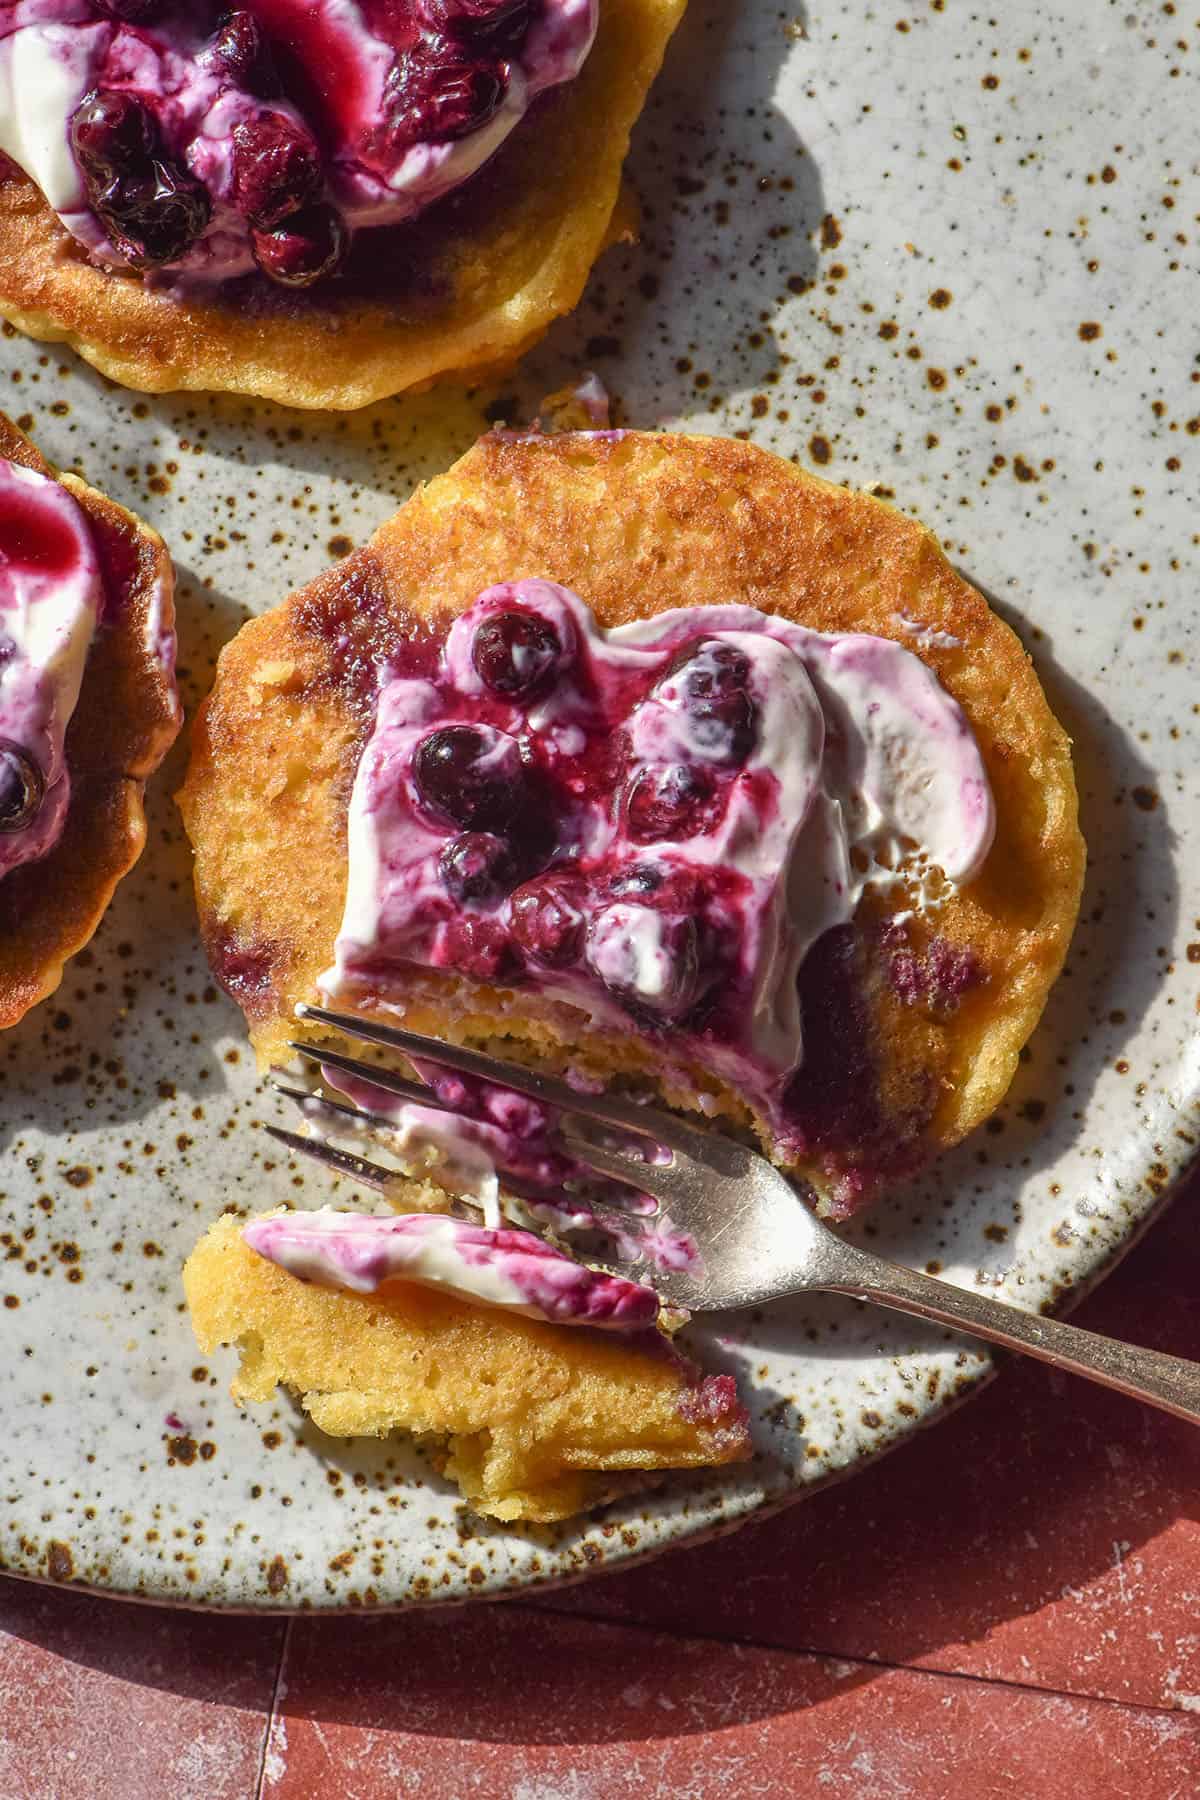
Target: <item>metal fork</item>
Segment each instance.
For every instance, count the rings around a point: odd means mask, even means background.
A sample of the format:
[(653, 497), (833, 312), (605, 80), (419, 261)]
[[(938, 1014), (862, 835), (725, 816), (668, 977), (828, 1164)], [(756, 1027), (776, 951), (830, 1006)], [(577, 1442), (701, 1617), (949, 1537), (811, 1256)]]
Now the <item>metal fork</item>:
[[(297, 1016), (345, 1037), (396, 1051), (512, 1090), (561, 1111), (561, 1137), (572, 1156), (596, 1172), (630, 1184), (650, 1196), (697, 1245), (698, 1268), (647, 1270), (646, 1265), (586, 1259), (652, 1285), (666, 1304), (697, 1313), (749, 1307), (804, 1292), (833, 1291), (917, 1316), (1029, 1355), (1161, 1408), (1192, 1423), (1200, 1423), (1200, 1364), (1115, 1340), (938, 1280), (846, 1242), (817, 1218), (778, 1169), (743, 1145), (623, 1096), (583, 1094), (556, 1078), (481, 1052), (383, 1024), (310, 1006), (298, 1006)], [(393, 1172), (327, 1143), (269, 1126), (274, 1138), (381, 1192), (395, 1179)], [(439, 1106), (432, 1091), (391, 1071), (306, 1043), (291, 1046), (312, 1062), (335, 1065), (401, 1097)], [(653, 1161), (597, 1137), (597, 1126), (646, 1139)], [(354, 1108), (323, 1100), (317, 1103), (367, 1124), (388, 1124)], [(306, 1102), (312, 1096), (284, 1086), (281, 1091)]]

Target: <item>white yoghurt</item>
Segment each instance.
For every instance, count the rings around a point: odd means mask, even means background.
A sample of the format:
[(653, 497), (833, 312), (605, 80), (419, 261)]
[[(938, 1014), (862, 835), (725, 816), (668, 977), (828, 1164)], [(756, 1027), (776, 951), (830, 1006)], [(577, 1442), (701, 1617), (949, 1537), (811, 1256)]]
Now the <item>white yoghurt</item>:
[(302, 1280), (369, 1296), (391, 1282), (403, 1281), (441, 1290), (477, 1304), (559, 1324), (585, 1324), (610, 1329), (639, 1330), (655, 1325), (659, 1304), (652, 1290), (623, 1278), (591, 1270), (527, 1232), (506, 1228), (490, 1229), (438, 1214), (368, 1215), (323, 1208), (311, 1213), (276, 1213), (251, 1221), (242, 1231), (243, 1240), (255, 1252)]

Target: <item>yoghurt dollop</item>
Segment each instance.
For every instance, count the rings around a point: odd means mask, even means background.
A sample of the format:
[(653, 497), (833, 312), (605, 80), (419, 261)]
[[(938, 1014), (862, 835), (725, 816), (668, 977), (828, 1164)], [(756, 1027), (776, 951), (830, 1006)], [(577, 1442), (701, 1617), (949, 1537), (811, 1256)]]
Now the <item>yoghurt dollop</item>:
[(0, 148), (36, 183), (64, 224), (98, 263), (211, 283), (259, 270), (283, 286), (304, 287), (332, 274), (342, 263), (355, 231), (404, 223), (463, 183), (496, 152), (541, 92), (576, 76), (595, 37), (599, 0), (252, 0), (232, 11), (196, 0), (0, 0)]
[(70, 798), (70, 780), (64, 752), (65, 732), (77, 704), (86, 658), (102, 608), (104, 586), (88, 520), (71, 494), (57, 481), (20, 465), (0, 460), (0, 878), (22, 864), (45, 857), (61, 836)]
[(972, 881), (994, 837), (994, 805), (979, 749), (963, 712), (926, 665), (899, 643), (866, 634), (824, 635), (742, 605), (681, 609), (604, 632), (577, 594), (535, 578), (486, 590), (450, 627), (435, 668), (385, 679), (350, 799), (348, 895), (326, 993), (387, 1002), (389, 989), (424, 966), (569, 1003), (606, 1028), (635, 1029), (712, 1067), (770, 1118), (804, 1054), (798, 973), (816, 942), (852, 917), (866, 889), (906, 882), (910, 895)]
[(645, 1286), (583, 1266), (528, 1232), (487, 1228), (439, 1214), (368, 1215), (323, 1208), (311, 1213), (279, 1213), (251, 1221), (241, 1234), (250, 1249), (302, 1280), (370, 1295), (392, 1281), (406, 1281), (441, 1289), (476, 1303), (559, 1324), (586, 1325), (616, 1330), (641, 1331), (656, 1325), (658, 1297)]

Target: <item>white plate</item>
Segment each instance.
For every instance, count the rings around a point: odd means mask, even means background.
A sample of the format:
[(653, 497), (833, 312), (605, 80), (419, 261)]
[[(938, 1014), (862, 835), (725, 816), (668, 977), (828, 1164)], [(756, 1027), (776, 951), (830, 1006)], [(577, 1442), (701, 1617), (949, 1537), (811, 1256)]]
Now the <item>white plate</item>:
[[(1148, 1217), (1191, 1148), (1200, 1080), (1194, 534), (1200, 429), (1195, 330), (1196, 54), (1176, 47), (1193, 25), (1148, 4), (1018, 0), (989, 20), (958, 4), (865, 9), (824, 0), (786, 21), (768, 1), (695, 0), (640, 129), (631, 168), (646, 204), (643, 246), (606, 258), (583, 305), (504, 387), (509, 417), (594, 363), (634, 421), (743, 432), (854, 486), (875, 483), (923, 519), (1022, 635), (1075, 742), (1092, 871), (1070, 963), (1002, 1115), (927, 1180), (880, 1206), (865, 1228), (880, 1249), (1032, 1307), (1095, 1276)], [(464, 1596), (574, 1574), (736, 1520), (854, 1466), (901, 1436), (986, 1372), (987, 1359), (958, 1339), (829, 1297), (693, 1333), (705, 1361), (736, 1371), (754, 1413), (759, 1459), (721, 1477), (671, 1480), (657, 1497), (554, 1532), (481, 1525), (411, 1447), (340, 1444), (316, 1434), (289, 1405), (239, 1415), (225, 1394), (232, 1358), (202, 1368), (182, 1308), (178, 1271), (189, 1246), (227, 1201), (277, 1202), (292, 1180), (249, 1126), (272, 1109), (255, 1084), (240, 1016), (213, 988), (195, 935), (187, 847), (170, 797), (182, 767), (180, 752), (154, 787), (149, 850), (59, 994), (3, 1040), (0, 1315), (6, 1373), (0, 1459), (0, 1557), (9, 1569), (191, 1603), (330, 1606)], [(58, 463), (77, 467), (160, 526), (179, 563), (181, 660), (189, 706), (208, 688), (215, 651), (243, 620), (311, 576), (473, 439), (482, 415), (463, 398), (441, 393), (337, 421), (198, 396), (147, 400), (112, 387), (70, 357), (6, 333), (7, 405)]]

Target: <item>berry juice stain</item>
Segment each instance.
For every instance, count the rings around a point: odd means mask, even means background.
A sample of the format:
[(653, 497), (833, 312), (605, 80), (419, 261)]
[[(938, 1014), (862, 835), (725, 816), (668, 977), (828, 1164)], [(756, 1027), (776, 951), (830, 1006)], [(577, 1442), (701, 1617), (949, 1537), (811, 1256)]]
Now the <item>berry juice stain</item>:
[(6, 482), (0, 485), (0, 608), (13, 603), (12, 586), (5, 578), (5, 573), (34, 575), (48, 581), (65, 578), (74, 572), (80, 554), (75, 534), (57, 508), (39, 505), (27, 486)]

